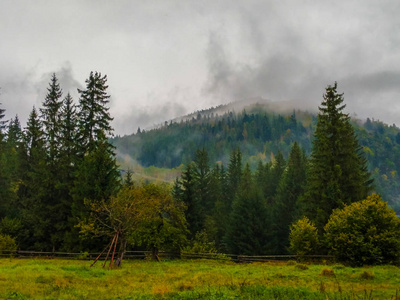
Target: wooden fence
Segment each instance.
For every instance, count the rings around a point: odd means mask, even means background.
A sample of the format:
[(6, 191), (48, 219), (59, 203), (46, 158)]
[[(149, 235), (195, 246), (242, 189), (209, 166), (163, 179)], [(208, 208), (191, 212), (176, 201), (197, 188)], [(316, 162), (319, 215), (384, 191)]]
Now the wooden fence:
[[(274, 255), (254, 256), (213, 253), (194, 253), (184, 252), (176, 253), (159, 251), (158, 256), (162, 259), (206, 259), (219, 260), (232, 261), (240, 263), (265, 262), (272, 261), (285, 261), (289, 260), (302, 261), (321, 261), (325, 260), (329, 261), (333, 261), (333, 256), (323, 255), (309, 255), (305, 256), (287, 255)], [(88, 260), (93, 260), (97, 258), (100, 253), (86, 253), (88, 252), (80, 253), (58, 252), (30, 251), (19, 250), (15, 251), (4, 251), (0, 251), (0, 257), (34, 258), (40, 257), (52, 259), (53, 258)], [(151, 251), (126, 251), (124, 255), (124, 259), (139, 259), (143, 260), (151, 257)], [(102, 254), (99, 259), (104, 260), (107, 254)]]

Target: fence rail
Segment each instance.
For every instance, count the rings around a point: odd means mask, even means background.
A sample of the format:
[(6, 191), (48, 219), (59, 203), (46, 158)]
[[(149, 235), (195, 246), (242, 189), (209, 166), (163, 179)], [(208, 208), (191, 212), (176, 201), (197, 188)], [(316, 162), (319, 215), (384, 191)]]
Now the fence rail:
[[(215, 253), (197, 253), (183, 252), (177, 253), (160, 251), (157, 255), (161, 258), (186, 259), (200, 259), (223, 260), (227, 260), (242, 263), (277, 261), (294, 260), (311, 260), (315, 261), (326, 260), (332, 260), (334, 256), (324, 255), (306, 255), (302, 256), (292, 255), (272, 255), (256, 256), (238, 255)], [(100, 255), (100, 252), (96, 253), (86, 253), (55, 252), (35, 251), (17, 250), (12, 251), (2, 250), (0, 253), (0, 257), (7, 257), (30, 258), (36, 257), (55, 258), (86, 260), (93, 260)], [(124, 259), (146, 259), (151, 257), (151, 251), (126, 251), (124, 255)], [(101, 260), (106, 258), (106, 254), (102, 254), (99, 259)]]

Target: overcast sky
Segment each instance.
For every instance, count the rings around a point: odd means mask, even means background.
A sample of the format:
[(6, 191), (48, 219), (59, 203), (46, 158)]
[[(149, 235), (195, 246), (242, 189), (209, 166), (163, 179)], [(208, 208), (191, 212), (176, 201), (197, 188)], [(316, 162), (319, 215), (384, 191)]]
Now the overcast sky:
[(108, 76), (111, 112), (115, 119), (113, 124), (116, 134), (127, 134), (135, 132), (139, 126), (145, 128), (193, 111), (233, 101), (261, 97), (274, 101), (294, 101), (298, 107), (317, 107), (321, 102), (325, 87), (337, 81), (339, 93), (343, 91), (348, 114), (356, 114), (361, 118), (368, 117), (400, 125), (400, 1), (372, 0), (317, 1), (297, 0), (264, 1), (172, 0), (147, 1), (71, 0), (57, 1), (0, 0), (0, 101), (9, 119), (18, 113), (23, 126), (33, 106), (41, 107), (53, 71), (57, 75), (64, 93), (70, 92), (78, 103), (77, 88), (82, 88), (91, 71), (98, 71)]

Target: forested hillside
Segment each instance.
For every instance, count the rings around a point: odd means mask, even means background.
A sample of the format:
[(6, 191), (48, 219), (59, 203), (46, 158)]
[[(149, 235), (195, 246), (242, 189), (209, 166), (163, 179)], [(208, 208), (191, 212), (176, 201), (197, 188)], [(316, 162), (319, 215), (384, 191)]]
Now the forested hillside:
[[(315, 130), (317, 115), (304, 111), (294, 110), (283, 113), (271, 105), (258, 103), (246, 107), (238, 112), (230, 111), (228, 106), (223, 113), (223, 107), (200, 111), (192, 117), (178, 121), (167, 122), (161, 127), (146, 131), (139, 129), (137, 133), (127, 136), (113, 138), (111, 142), (116, 146), (123, 169), (129, 166), (121, 161), (127, 155), (142, 166), (154, 166), (162, 168), (174, 168), (182, 164), (187, 164), (194, 160), (196, 151), (201, 148), (207, 151), (211, 166), (218, 161), (227, 166), (230, 155), (235, 149), (240, 148), (244, 163), (248, 163), (253, 171), (257, 168), (259, 161), (270, 162), (280, 151), (287, 160), (292, 144), (296, 141), (308, 156), (311, 151), (313, 135)], [(394, 125), (389, 126), (380, 121), (367, 118), (366, 122), (354, 119), (351, 121), (363, 152), (367, 160), (368, 169), (372, 174), (376, 191), (394, 208), (400, 212), (400, 186), (399, 182), (400, 162), (400, 129)]]

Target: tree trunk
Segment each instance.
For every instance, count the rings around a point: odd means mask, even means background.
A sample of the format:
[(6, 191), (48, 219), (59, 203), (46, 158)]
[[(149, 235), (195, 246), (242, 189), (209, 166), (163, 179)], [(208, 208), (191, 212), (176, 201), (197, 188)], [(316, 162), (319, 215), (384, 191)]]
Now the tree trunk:
[(152, 250), (152, 259), (154, 260), (158, 260), (156, 261), (160, 262), (160, 259), (158, 255), (159, 252), (157, 247), (153, 245)]

